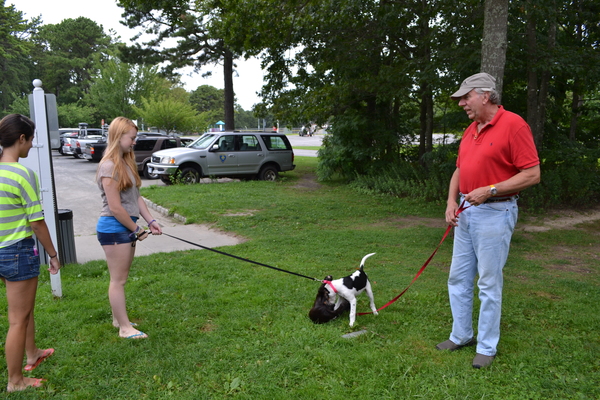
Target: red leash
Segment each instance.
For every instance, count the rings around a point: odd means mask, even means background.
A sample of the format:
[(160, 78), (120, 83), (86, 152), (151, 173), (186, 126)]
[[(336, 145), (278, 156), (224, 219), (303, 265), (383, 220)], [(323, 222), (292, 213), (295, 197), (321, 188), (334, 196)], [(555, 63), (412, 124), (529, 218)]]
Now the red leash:
[[(408, 286), (398, 295), (383, 306), (378, 309), (377, 311), (384, 309), (398, 300), (410, 287), (419, 277), (433, 258), (453, 227), (449, 224), (441, 240), (434, 251), (424, 264), (420, 269)], [(464, 199), (460, 206), (455, 215), (457, 216), (465, 210), (472, 206), (464, 206)], [(365, 312), (356, 314), (360, 315), (365, 315), (373, 313), (371, 312)]]

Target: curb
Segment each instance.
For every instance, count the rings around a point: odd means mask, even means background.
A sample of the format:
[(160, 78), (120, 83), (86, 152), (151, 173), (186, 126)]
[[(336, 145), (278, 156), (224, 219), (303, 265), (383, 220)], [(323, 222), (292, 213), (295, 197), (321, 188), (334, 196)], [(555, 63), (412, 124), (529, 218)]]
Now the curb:
[(164, 216), (173, 218), (183, 223), (187, 223), (187, 218), (179, 214), (171, 212), (166, 208), (156, 204), (146, 198), (142, 196), (142, 197), (148, 208), (149, 208), (156, 211), (160, 214)]

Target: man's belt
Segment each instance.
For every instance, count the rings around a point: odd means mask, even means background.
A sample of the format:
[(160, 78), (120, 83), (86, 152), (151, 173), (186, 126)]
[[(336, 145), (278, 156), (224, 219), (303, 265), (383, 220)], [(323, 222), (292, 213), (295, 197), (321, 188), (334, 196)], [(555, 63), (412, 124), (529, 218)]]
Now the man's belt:
[(511, 196), (507, 197), (492, 197), (485, 201), (484, 203), (489, 203), (502, 202), (511, 201), (517, 198), (515, 197), (517, 196)]

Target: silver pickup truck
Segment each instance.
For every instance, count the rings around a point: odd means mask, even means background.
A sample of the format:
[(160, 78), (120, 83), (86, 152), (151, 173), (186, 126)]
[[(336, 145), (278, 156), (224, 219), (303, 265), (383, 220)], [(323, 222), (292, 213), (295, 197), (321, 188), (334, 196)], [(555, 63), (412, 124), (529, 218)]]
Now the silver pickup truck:
[(279, 172), (294, 170), (294, 155), (290, 142), (285, 135), (274, 133), (250, 132), (211, 132), (205, 134), (186, 147), (163, 150), (153, 153), (151, 160), (147, 167), (150, 173), (157, 174), (164, 183), (169, 184), (176, 182), (189, 183), (198, 183), (202, 177), (230, 177), (253, 178), (272, 181), (277, 179)]
[(87, 144), (97, 142), (107, 135), (106, 129), (96, 128), (88, 128), (88, 123), (80, 123), (78, 130), (79, 134), (75, 137), (65, 137), (63, 142), (62, 153), (64, 155), (71, 155), (76, 158), (82, 158)]

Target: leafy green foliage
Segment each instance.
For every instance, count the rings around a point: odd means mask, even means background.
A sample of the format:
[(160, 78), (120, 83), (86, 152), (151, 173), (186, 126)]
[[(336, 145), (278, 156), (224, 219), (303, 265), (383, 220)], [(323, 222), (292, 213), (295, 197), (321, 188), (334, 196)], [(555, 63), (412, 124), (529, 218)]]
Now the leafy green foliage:
[(141, 65), (133, 65), (121, 62), (118, 58), (112, 57), (102, 63), (98, 73), (92, 77), (92, 82), (89, 92), (85, 97), (85, 103), (91, 106), (95, 109), (97, 117), (109, 121), (118, 116), (125, 116), (132, 119), (138, 119), (133, 107), (142, 105), (142, 98), (152, 98), (167, 95), (172, 84), (157, 73), (158, 68)]
[(362, 192), (388, 195), (415, 199), (440, 203), (447, 198), (448, 185), (455, 170), (458, 144), (436, 146), (431, 153), (427, 153), (419, 163), (414, 146), (412, 154), (408, 150), (405, 158), (389, 166), (385, 169), (373, 169), (367, 174), (358, 176), (352, 181), (351, 186)]
[(35, 33), (39, 25), (39, 18), (35, 18), (31, 22), (24, 20), (22, 12), (16, 10), (14, 5), (5, 6), (5, 1), (1, 1), (0, 7), (0, 114), (5, 115), (11, 103), (23, 93), (30, 91), (34, 66), (29, 56), (34, 50), (34, 45), (27, 37)]
[(600, 201), (600, 151), (596, 149), (588, 149), (581, 145), (574, 145), (568, 141), (564, 141), (563, 147), (550, 150), (542, 151), (540, 155), (542, 176), (541, 183), (526, 190), (524, 200), (528, 206), (538, 209), (542, 209), (561, 206), (587, 207)]
[[(529, 188), (522, 192), (519, 203), (533, 211), (541, 211), (558, 207), (587, 207), (600, 201), (600, 152), (596, 149), (588, 149), (580, 145), (573, 146), (571, 142), (565, 141), (562, 148), (544, 151), (540, 155), (542, 176), (541, 183)], [(426, 154), (418, 163), (414, 153), (411, 157), (408, 151), (406, 158), (383, 169), (372, 169), (368, 173), (354, 177), (350, 185), (363, 193), (390, 195), (443, 203), (447, 198), (448, 185), (455, 169), (458, 143), (450, 145), (438, 146), (432, 152)]]
[(201, 1), (196, 2), (129, 0), (121, 0), (117, 3), (124, 8), (126, 23), (130, 28), (143, 27), (150, 38), (142, 46), (138, 43), (133, 46), (122, 47), (121, 51), (126, 61), (139, 63), (150, 62), (155, 66), (162, 61), (169, 61), (164, 66), (165, 75), (173, 75), (175, 69), (193, 65), (198, 72), (204, 65), (222, 63), (225, 80), (224, 119), (226, 129), (234, 129), (234, 93), (232, 77), (234, 66), (234, 60), (240, 55), (229, 48), (223, 37), (220, 25), (220, 21), (226, 18), (229, 10), (221, 2)]
[(43, 84), (47, 91), (56, 94), (58, 104), (75, 103), (83, 98), (90, 86), (92, 76), (98, 67), (94, 60), (102, 60), (102, 54), (107, 54), (111, 45), (111, 40), (97, 23), (85, 17), (80, 17), (75, 19), (68, 18), (57, 24), (49, 24), (42, 26), (36, 36), (36, 40), (43, 50), (35, 55), (34, 59), (38, 62), (39, 67), (37, 72), (44, 76)]
[(169, 96), (162, 96), (150, 100), (142, 98), (142, 107), (133, 107), (137, 113), (145, 122), (147, 126), (155, 127), (167, 133), (178, 132), (195, 132), (202, 131), (205, 125), (198, 120), (196, 112), (189, 102)]
[(78, 127), (80, 122), (89, 121), (95, 121), (94, 114), (95, 109), (91, 107), (85, 106), (79, 106), (81, 105), (70, 103), (72, 104), (65, 104), (57, 106), (58, 110), (57, 110), (59, 121), (59, 126), (64, 127)]

